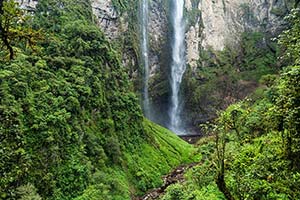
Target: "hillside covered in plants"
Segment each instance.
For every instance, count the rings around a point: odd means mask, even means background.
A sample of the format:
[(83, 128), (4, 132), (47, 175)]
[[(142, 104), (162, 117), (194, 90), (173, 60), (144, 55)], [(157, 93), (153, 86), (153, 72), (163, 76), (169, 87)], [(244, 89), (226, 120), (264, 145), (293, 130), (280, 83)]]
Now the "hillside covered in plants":
[(183, 162), (190, 162), (194, 159), (193, 148), (168, 131), (144, 119), (126, 70), (121, 64), (120, 57), (93, 22), (91, 7), (84, 1), (40, 1), (33, 16), (25, 14), (13, 1), (7, 0), (0, 3), (1, 36), (0, 105), (0, 199), (7, 199), (130, 199), (132, 195), (137, 195), (161, 184), (161, 175)]
[(172, 185), (166, 189), (166, 194), (162, 195), (161, 199), (166, 200), (178, 199), (182, 200), (195, 199), (207, 200), (216, 199), (236, 200), (245, 199), (283, 199), (300, 199), (299, 191), (300, 185), (299, 179), (300, 175), (300, 137), (299, 133), (300, 127), (300, 50), (300, 9), (294, 9), (286, 18), (290, 23), (290, 27), (276, 39), (282, 50), (278, 61), (285, 64), (278, 74), (270, 74), (262, 76), (259, 87), (244, 99), (227, 107), (227, 109), (218, 113), (218, 117), (214, 120), (201, 125), (203, 132), (207, 133), (207, 136), (199, 140), (197, 145), (202, 158), (201, 162), (187, 173), (185, 182)]
[[(40, 0), (36, 1), (0, 0), (0, 200), (138, 200), (142, 199), (185, 200), (300, 199), (300, 97), (300, 18), (299, 1), (269, 0), (262, 4), (256, 0), (245, 2), (241, 0), (224, 1), (174, 0), (138, 0)], [(180, 138), (200, 138), (196, 144), (189, 144)]]

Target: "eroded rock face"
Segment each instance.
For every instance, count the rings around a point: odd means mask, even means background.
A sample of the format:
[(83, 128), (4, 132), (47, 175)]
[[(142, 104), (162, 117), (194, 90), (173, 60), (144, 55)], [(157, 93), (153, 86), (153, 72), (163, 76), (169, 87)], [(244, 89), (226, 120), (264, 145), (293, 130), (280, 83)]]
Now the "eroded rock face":
[(187, 48), (186, 53), (187, 64), (194, 70), (197, 66), (197, 62), (199, 58), (201, 48), (206, 49), (210, 49), (218, 51), (223, 50), (226, 45), (231, 46), (237, 46), (241, 37), (241, 33), (249, 31), (254, 31), (265, 32), (271, 35), (275, 35), (284, 27), (285, 23), (282, 16), (287, 12), (288, 8), (286, 1), (282, 0), (204, 0), (198, 1), (185, 0), (185, 6), (188, 13), (194, 12), (194, 9), (198, 9), (200, 13), (194, 24), (188, 24), (186, 35), (186, 44)]
[(167, 113), (168, 105), (168, 89), (169, 87), (168, 82), (168, 78), (169, 74), (168, 72), (170, 52), (169, 47), (169, 31), (168, 13), (166, 7), (166, 0), (153, 0), (149, 2), (149, 22), (148, 26), (149, 48), (149, 66), (150, 70), (149, 87), (150, 100), (152, 105), (152, 113), (155, 118), (151, 119), (162, 125), (166, 126), (167, 119), (168, 115), (163, 115), (160, 113)]
[(34, 11), (38, 2), (38, 0), (15, 0), (15, 2), (19, 3), (19, 4), (22, 9), (30, 11)]
[[(168, 26), (167, 21), (167, 16), (163, 6), (162, 5), (162, 0), (154, 0), (149, 2), (149, 23), (148, 27), (149, 33), (149, 54), (150, 74), (150, 78), (157, 74), (160, 67), (160, 63), (159, 56), (167, 39)], [(113, 40), (125, 34), (128, 30), (128, 25), (127, 14), (123, 12), (122, 16), (118, 14), (113, 5), (111, 0), (91, 0), (92, 4), (93, 12), (96, 17), (97, 25), (103, 30), (106, 35), (108, 39)], [(124, 63), (126, 66), (130, 61), (130, 56), (126, 54), (126, 59)], [(138, 40), (141, 38), (135, 38)]]
[[(197, 15), (196, 18), (195, 23), (191, 25), (188, 29), (186, 33), (186, 48), (187, 46), (186, 53), (186, 57), (187, 63), (191, 68), (195, 69), (197, 66), (197, 61), (198, 61), (200, 57), (201, 39), (201, 30), (202, 32), (201, 23), (201, 15)], [(201, 9), (200, 5), (201, 5), (199, 1), (198, 5), (193, 5), (191, 1), (192, 0), (185, 0), (185, 7), (188, 12), (192, 12), (193, 9), (197, 9), (199, 10)]]
[(104, 32), (108, 39), (115, 39), (123, 33), (126, 32), (128, 26), (127, 22), (125, 22), (123, 17), (119, 16), (117, 12), (113, 6), (111, 0), (91, 0), (93, 12), (96, 18), (96, 21), (98, 25)]
[(204, 27), (203, 31), (202, 46), (206, 48), (211, 48), (215, 50), (222, 50), (227, 45), (235, 45), (239, 41), (241, 33), (247, 31), (258, 31), (267, 32), (273, 34), (277, 33), (281, 29), (284, 22), (280, 13), (276, 13), (275, 11), (284, 13), (287, 9), (286, 1), (282, 0), (210, 0), (202, 0), (200, 9), (202, 13), (202, 18)]
[(161, 62), (159, 58), (161, 53), (164, 48), (166, 41), (167, 43), (168, 24), (167, 17), (164, 9), (162, 5), (162, 1), (160, 0), (155, 0), (150, 2), (149, 7), (149, 22), (148, 26), (149, 36), (149, 48), (150, 54), (149, 58), (150, 70), (150, 78), (154, 76), (159, 70), (161, 66)]
[[(284, 24), (282, 17), (288, 9), (287, 1), (283, 0), (204, 0), (198, 1), (198, 5), (194, 5), (197, 1), (185, 0), (186, 11), (191, 12), (195, 8), (201, 11), (201, 14), (194, 24), (188, 27), (186, 33), (187, 57), (187, 62), (192, 68), (196, 68), (196, 63), (199, 58), (199, 53), (201, 46), (206, 49), (211, 48), (214, 50), (222, 50), (228, 44), (233, 45), (238, 43), (241, 33), (245, 31), (259, 31), (268, 32), (272, 34), (276, 34), (281, 29)], [(167, 13), (164, 7), (162, 0), (155, 0), (150, 1), (149, 24), (149, 42), (151, 50), (150, 54), (151, 75), (153, 76), (159, 67), (158, 55), (162, 49), (162, 47), (167, 40), (168, 24)], [(128, 23), (126, 19), (126, 13), (121, 16), (117, 13), (110, 0), (91, 0), (93, 10), (97, 23), (109, 39), (114, 39), (125, 33), (128, 29)], [(16, 0), (22, 8), (30, 11), (34, 10), (39, 0)]]

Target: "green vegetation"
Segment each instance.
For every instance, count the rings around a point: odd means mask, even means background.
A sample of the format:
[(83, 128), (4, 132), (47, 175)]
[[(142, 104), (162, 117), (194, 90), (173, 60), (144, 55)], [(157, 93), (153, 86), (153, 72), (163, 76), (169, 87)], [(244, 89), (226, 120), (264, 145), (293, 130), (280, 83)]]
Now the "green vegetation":
[(279, 16), (284, 16), (286, 12), (286, 10), (282, 8), (273, 8), (271, 11), (272, 14)]
[(187, 17), (187, 24), (188, 22), (187, 27), (188, 27), (196, 25), (197, 21), (199, 23), (201, 23), (201, 12), (198, 7), (199, 3), (200, 5), (200, 0), (192, 0), (191, 3), (192, 5), (191, 10), (185, 10), (185, 14)]
[(300, 140), (299, 136), (300, 124), (300, 100), (300, 71), (298, 50), (300, 46), (299, 37), (300, 33), (299, 24), (299, 8), (292, 11), (288, 18), (291, 24), (291, 28), (280, 35), (279, 42), (284, 49), (282, 57), (289, 60), (290, 66), (285, 67), (279, 75), (264, 75), (260, 80), (260, 87), (252, 94), (240, 102), (230, 105), (225, 111), (220, 112), (215, 122), (202, 125), (203, 130), (210, 135), (198, 142), (199, 152), (202, 156), (202, 162), (187, 173), (185, 183), (174, 185), (168, 188), (166, 193), (161, 199), (165, 200), (178, 199), (227, 199), (231, 200), (242, 199), (299, 199), (300, 177)]
[[(211, 118), (208, 114), (229, 106), (224, 112), (220, 112), (216, 121), (200, 126), (210, 135), (198, 142), (198, 150), (186, 143), (169, 131), (147, 120), (143, 116), (128, 75), (130, 70), (121, 65), (121, 51), (131, 51), (135, 56), (138, 48), (136, 36), (137, 25), (133, 23), (136, 17), (137, 4), (130, 0), (122, 1), (114, 0), (113, 3), (119, 14), (126, 13), (133, 20), (129, 22), (130, 35), (118, 38), (116, 43), (110, 43), (95, 25), (90, 2), (82, 0), (39, 0), (34, 16), (23, 13), (12, 0), (0, 1), (0, 106), (0, 199), (46, 200), (122, 200), (130, 199), (162, 184), (161, 176), (180, 164), (202, 161), (186, 173), (186, 182), (169, 186), (162, 200), (181, 199), (300, 199), (300, 149), (299, 122), (300, 28), (300, 18), (299, 9), (295, 9), (287, 18), (290, 23), (290, 28), (278, 37), (282, 53), (276, 44), (269, 41), (260, 33), (244, 33), (238, 50), (227, 47), (223, 52), (202, 52), (203, 67), (187, 72), (196, 76), (186, 77), (185, 94), (189, 110), (194, 110), (191, 114), (192, 121), (200, 117), (195, 113), (204, 113), (203, 121)], [(250, 91), (254, 93), (238, 103), (231, 104), (245, 95)], [(225, 99), (225, 104), (220, 103), (220, 99)], [(193, 6), (200, 2), (193, 0)], [(205, 107), (196, 107), (201, 103)]]
[[(185, 104), (188, 116), (185, 116), (187, 122), (194, 127), (200, 123), (215, 118), (218, 110), (224, 110), (226, 107), (244, 97), (255, 90), (259, 83), (260, 78), (265, 75), (277, 73), (279, 66), (277, 59), (279, 52), (276, 43), (269, 41), (263, 33), (256, 32), (243, 33), (239, 47), (233, 48), (228, 46), (224, 50), (219, 52), (209, 51), (202, 51), (199, 60), (198, 67), (195, 69), (188, 68), (185, 75), (185, 80), (183, 85), (183, 89), (186, 103)], [(198, 120), (202, 118), (202, 122)]]
[(284, 33), (279, 36), (279, 44), (280, 44), (286, 48), (285, 51), (286, 52), (283, 56), (284, 61), (286, 61), (290, 64), (294, 63), (299, 64), (300, 62), (300, 57), (299, 59), (300, 51), (300, 44), (299, 46), (300, 40), (300, 36), (299, 32), (300, 28), (300, 15), (299, 8), (297, 9), (292, 10), (292, 14), (288, 15), (285, 19), (289, 21), (291, 24), (291, 28), (283, 32)]
[[(93, 199), (130, 199), (132, 195), (141, 194), (150, 188), (157, 186), (162, 183), (160, 177), (174, 167), (183, 162), (192, 162), (195, 158), (193, 147), (185, 143), (168, 131), (145, 120), (142, 115), (138, 100), (132, 91), (133, 87), (128, 78), (128, 70), (121, 65), (120, 55), (106, 39), (103, 33), (94, 24), (90, 5), (86, 1), (78, 0), (39, 0), (34, 16), (20, 14), (13, 15), (14, 22), (7, 30), (11, 32), (16, 29), (21, 33), (27, 30), (38, 31), (41, 36), (35, 43), (35, 50), (31, 49), (25, 42), (19, 42), (18, 35), (9, 39), (13, 54), (9, 59), (0, 59), (0, 199), (74, 199), (78, 200)], [(7, 13), (19, 13), (19, 8), (10, 0), (6, 0), (3, 5), (4, 16), (11, 16)], [(0, 55), (4, 57), (10, 54), (10, 49), (6, 47), (0, 50)], [(17, 23), (24, 18), (28, 19), (23, 24)]]
[(133, 86), (135, 91), (139, 91), (142, 87), (142, 71), (143, 73), (142, 65), (134, 64), (139, 62), (138, 58), (140, 53), (140, 38), (139, 34), (141, 30), (138, 22), (139, 20), (139, 3), (134, 0), (112, 0), (112, 4), (114, 8), (118, 14), (118, 19), (120, 23), (127, 23), (126, 31), (122, 30), (124, 32), (112, 41), (113, 48), (117, 51), (119, 55), (126, 58), (133, 59), (132, 61), (127, 63), (126, 66), (128, 69), (128, 73), (130, 77), (136, 76), (133, 74), (139, 71), (138, 77), (135, 77)]
[(41, 35), (38, 30), (34, 31), (31, 27), (26, 25), (30, 18), (29, 16), (24, 15), (24, 13), (21, 9), (17, 7), (17, 3), (13, 1), (1, 1), (0, 4), (0, 45), (1, 45), (0, 49), (6, 50), (0, 54), (4, 59), (8, 59), (13, 60), (15, 53), (13, 46), (17, 44), (29, 47), (34, 51), (35, 49), (36, 40), (40, 39)]

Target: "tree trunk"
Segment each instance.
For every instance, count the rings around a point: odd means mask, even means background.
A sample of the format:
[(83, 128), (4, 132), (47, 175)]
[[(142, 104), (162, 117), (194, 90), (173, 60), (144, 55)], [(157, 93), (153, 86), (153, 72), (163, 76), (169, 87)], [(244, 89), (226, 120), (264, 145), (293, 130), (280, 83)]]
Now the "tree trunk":
[[(2, 23), (4, 22), (0, 21), (0, 36), (2, 41), (8, 50), (9, 52), (9, 57), (11, 61), (14, 57), (14, 54), (13, 49), (9, 42), (7, 33), (4, 28)], [(3, 7), (4, 0), (0, 0), (0, 15), (3, 15), (4, 14)]]
[(7, 34), (2, 26), (2, 24), (0, 24), (0, 33), (1, 39), (4, 44), (8, 50), (9, 52), (9, 57), (11, 61), (14, 57), (14, 52), (12, 47), (9, 42)]
[(224, 177), (224, 174), (220, 173), (219, 172), (217, 176), (216, 183), (217, 185), (219, 190), (223, 193), (227, 200), (235, 200), (233, 196), (231, 194), (226, 185)]
[(222, 135), (220, 136), (217, 132), (216, 137), (216, 147), (218, 163), (218, 169), (217, 176), (215, 181), (217, 185), (219, 190), (223, 193), (227, 200), (235, 200), (233, 196), (231, 194), (226, 185), (225, 180), (225, 158), (226, 140), (224, 135)]

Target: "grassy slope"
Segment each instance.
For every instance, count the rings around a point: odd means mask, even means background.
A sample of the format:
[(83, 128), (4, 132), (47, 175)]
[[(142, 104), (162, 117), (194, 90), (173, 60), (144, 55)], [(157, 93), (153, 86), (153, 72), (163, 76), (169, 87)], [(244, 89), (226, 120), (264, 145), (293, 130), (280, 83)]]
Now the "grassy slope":
[(141, 195), (149, 189), (154, 188), (162, 184), (162, 175), (166, 174), (171, 171), (171, 169), (181, 164), (191, 162), (197, 161), (199, 156), (196, 153), (196, 149), (191, 145), (190, 145), (168, 130), (145, 119), (144, 124), (145, 130), (147, 135), (149, 135), (151, 139), (143, 143), (133, 152), (125, 152), (126, 164), (127, 168), (125, 173), (127, 174), (128, 178), (128, 186), (130, 187), (129, 191), (136, 195)]
[[(166, 129), (147, 120), (144, 120), (143, 125), (148, 138), (139, 144), (136, 144), (135, 149), (127, 149), (123, 154), (124, 157), (121, 165), (112, 165), (103, 171), (94, 174), (95, 176), (100, 178), (95, 178), (95, 184), (90, 186), (85, 190), (84, 194), (76, 198), (76, 200), (104, 199), (123, 200), (130, 199), (134, 196), (141, 196), (148, 190), (160, 186), (162, 183), (162, 176), (168, 173), (172, 169), (181, 164), (198, 161), (200, 158), (193, 146), (180, 139), (178, 136)], [(102, 193), (98, 191), (102, 189)]]
[(150, 135), (150, 141), (143, 143), (139, 149), (133, 154), (129, 152), (125, 154), (128, 164), (129, 170), (133, 176), (138, 177), (138, 179), (133, 181), (138, 187), (144, 190), (148, 188), (156, 187), (162, 184), (161, 175), (168, 173), (171, 169), (180, 164), (198, 160), (197, 159), (195, 154), (195, 149), (190, 145), (185, 142), (173, 133), (153, 123), (148, 121), (144, 121), (144, 126), (147, 134)]

